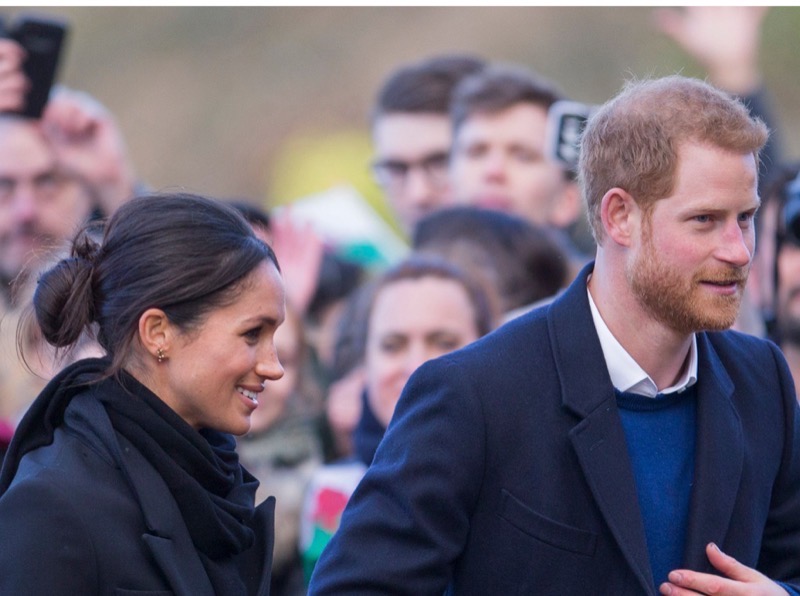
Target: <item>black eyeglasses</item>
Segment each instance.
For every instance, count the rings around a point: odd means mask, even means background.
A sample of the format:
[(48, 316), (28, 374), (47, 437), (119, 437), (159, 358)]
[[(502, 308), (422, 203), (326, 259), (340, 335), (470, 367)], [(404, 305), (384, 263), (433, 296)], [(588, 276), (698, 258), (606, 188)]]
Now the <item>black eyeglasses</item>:
[(418, 160), (407, 162), (399, 160), (389, 159), (376, 161), (372, 165), (372, 171), (378, 183), (382, 186), (393, 189), (401, 189), (405, 186), (410, 172), (415, 169), (419, 169), (423, 173), (430, 184), (435, 187), (442, 187), (448, 183), (448, 170), (449, 154), (445, 152), (436, 152), (425, 156)]

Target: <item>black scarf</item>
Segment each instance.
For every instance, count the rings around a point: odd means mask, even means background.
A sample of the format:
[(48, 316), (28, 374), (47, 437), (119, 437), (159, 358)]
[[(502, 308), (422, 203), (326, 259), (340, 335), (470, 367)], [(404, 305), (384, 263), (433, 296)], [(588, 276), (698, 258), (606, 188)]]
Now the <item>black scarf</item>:
[[(244, 594), (244, 586), (237, 574), (231, 557), (248, 549), (254, 543), (254, 532), (247, 524), (254, 516), (254, 499), (258, 481), (239, 465), (233, 438), (227, 434), (211, 430), (195, 431), (160, 399), (123, 370), (120, 375), (121, 383), (113, 378), (104, 379), (93, 386), (91, 392), (104, 406), (114, 429), (129, 440), (161, 475), (176, 501), (190, 535), (217, 594)], [(62, 423), (65, 411), (73, 396), (87, 390), (87, 384), (102, 376), (108, 365), (106, 359), (90, 359), (80, 361), (66, 368), (48, 384), (26, 413), (13, 438), (0, 475), (0, 496), (8, 488), (24, 453), (52, 442), (54, 429)]]

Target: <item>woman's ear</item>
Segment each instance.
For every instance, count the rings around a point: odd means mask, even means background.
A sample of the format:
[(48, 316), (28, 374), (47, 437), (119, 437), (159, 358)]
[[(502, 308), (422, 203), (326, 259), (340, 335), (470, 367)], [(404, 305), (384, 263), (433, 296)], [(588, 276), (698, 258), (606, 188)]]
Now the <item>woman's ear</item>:
[(163, 310), (156, 308), (150, 308), (143, 313), (140, 317), (138, 327), (139, 340), (146, 351), (155, 359), (160, 363), (164, 361), (167, 357), (174, 337), (174, 327), (169, 320)]
[(635, 235), (641, 221), (641, 210), (631, 194), (620, 188), (611, 188), (603, 197), (601, 203), (601, 218), (606, 235), (616, 244), (627, 247), (631, 245), (631, 240)]

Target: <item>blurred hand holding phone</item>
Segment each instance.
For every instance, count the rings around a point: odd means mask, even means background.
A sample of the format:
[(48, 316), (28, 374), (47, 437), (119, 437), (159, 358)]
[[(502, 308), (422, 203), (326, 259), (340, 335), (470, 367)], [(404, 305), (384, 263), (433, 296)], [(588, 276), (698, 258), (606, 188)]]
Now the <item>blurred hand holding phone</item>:
[[(65, 22), (52, 17), (22, 15), (9, 24), (0, 19), (0, 37), (12, 40), (20, 46), (24, 52), (21, 66), (28, 83), (23, 104), (19, 109), (10, 109), (5, 111), (16, 113), (29, 118), (40, 118), (47, 101), (58, 70), (60, 56), (66, 41), (68, 27)], [(19, 56), (7, 47), (5, 53), (7, 71), (1, 74), (6, 77), (9, 93), (19, 92), (14, 66)]]
[(548, 111), (547, 144), (552, 158), (561, 163), (564, 168), (573, 172), (577, 170), (578, 161), (580, 150), (580, 137), (589, 118), (597, 107), (592, 105), (566, 100), (554, 102)]

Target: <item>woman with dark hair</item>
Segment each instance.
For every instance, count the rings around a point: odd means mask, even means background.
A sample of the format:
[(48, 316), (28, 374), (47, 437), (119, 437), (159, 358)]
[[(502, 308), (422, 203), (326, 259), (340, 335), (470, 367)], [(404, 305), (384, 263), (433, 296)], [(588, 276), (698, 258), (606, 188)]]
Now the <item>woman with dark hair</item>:
[(106, 357), (80, 360), (62, 370), (39, 395), (17, 428), (0, 473), (0, 594), (141, 594), (223, 595), (268, 594), (272, 550), (274, 498), (254, 507), (257, 480), (239, 464), (232, 435), (246, 434), (264, 384), (283, 376), (272, 338), (284, 318), (284, 290), (275, 255), (236, 211), (218, 202), (191, 194), (145, 196), (128, 202), (112, 216), (99, 243), (84, 229), (74, 240), (71, 255), (40, 276), (33, 302), (36, 319), (47, 342), (66, 350), (92, 329)]

